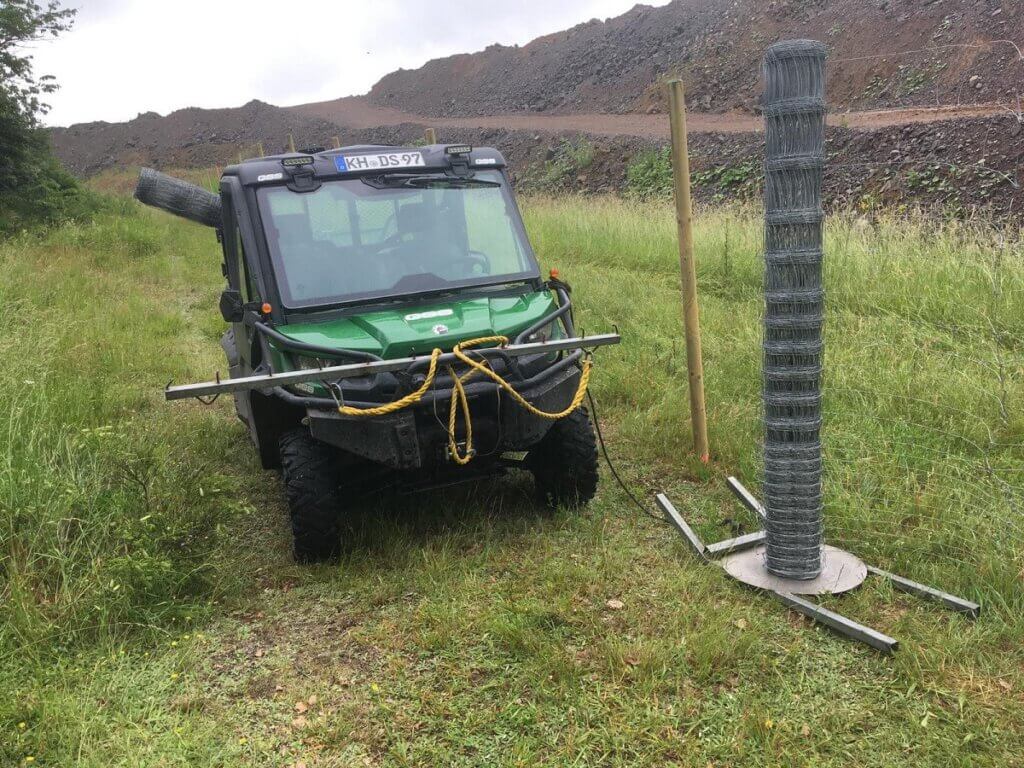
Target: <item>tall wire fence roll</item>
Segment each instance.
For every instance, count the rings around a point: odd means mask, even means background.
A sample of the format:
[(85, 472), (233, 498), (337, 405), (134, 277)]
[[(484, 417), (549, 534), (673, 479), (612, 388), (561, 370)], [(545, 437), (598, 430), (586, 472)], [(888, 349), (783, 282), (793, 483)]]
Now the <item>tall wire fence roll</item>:
[(823, 522), (821, 420), (821, 383), (823, 344), (824, 295), (822, 285), (823, 230), (822, 185), (824, 167), (825, 91), (826, 46), (813, 40), (784, 41), (769, 47), (764, 60), (766, 141), (765, 180), (765, 308), (763, 356), (765, 426), (763, 495), (766, 509), (766, 568), (775, 576), (806, 581), (820, 575)]

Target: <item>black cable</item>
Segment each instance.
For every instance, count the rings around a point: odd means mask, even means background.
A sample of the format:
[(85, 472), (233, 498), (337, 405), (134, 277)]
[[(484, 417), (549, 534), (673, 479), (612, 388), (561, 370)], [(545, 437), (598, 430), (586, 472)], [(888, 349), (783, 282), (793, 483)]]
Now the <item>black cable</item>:
[(620, 476), (611, 459), (604, 440), (599, 420), (595, 401), (590, 390), (588, 388), (587, 395), (590, 406), (596, 433), (603, 457), (612, 475), (619, 486), (639, 510), (645, 515), (659, 522), (668, 524), (667, 520), (662, 516), (654, 513), (641, 502), (627, 486)]

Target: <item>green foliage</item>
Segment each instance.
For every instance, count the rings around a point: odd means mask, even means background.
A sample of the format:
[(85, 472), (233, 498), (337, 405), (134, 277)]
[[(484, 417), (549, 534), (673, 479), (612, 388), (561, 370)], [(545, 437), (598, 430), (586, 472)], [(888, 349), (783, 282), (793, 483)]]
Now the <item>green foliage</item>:
[[(627, 168), (627, 193), (629, 197), (641, 200), (669, 198), (673, 195), (673, 173), (670, 147), (665, 147), (659, 150), (649, 150), (639, 153)], [(736, 198), (743, 199), (755, 196), (759, 188), (760, 170), (752, 160), (735, 166), (714, 166), (699, 172), (690, 171), (692, 186), (711, 189), (714, 202)]]
[(595, 152), (594, 144), (583, 137), (573, 141), (564, 138), (553, 153), (552, 157), (544, 163), (539, 175), (527, 179), (528, 185), (541, 191), (559, 191), (573, 184), (579, 173), (586, 170), (593, 163)]
[[(621, 766), (1015, 766), (1024, 747), (1024, 593), (1020, 588), (1024, 445), (1024, 242), (1015, 230), (907, 216), (831, 217), (827, 230), (826, 514), (828, 539), (871, 562), (985, 603), (985, 614), (975, 624), (871, 580), (833, 608), (901, 639), (900, 653), (887, 659), (814, 627), (692, 560), (673, 531), (641, 516), (605, 473), (595, 505), (582, 514), (538, 512), (530, 503), (530, 482), (516, 475), (462, 489), (368, 501), (341, 564), (297, 569), (292, 563), (278, 477), (262, 472), (226, 397), (212, 407), (162, 402), (163, 384), (205, 378), (224, 364), (218, 340), (219, 253), (209, 230), (124, 202), (118, 213), (0, 244), (0, 441), (0, 737), (0, 764), (96, 766), (480, 765)], [(723, 484), (728, 473), (757, 488), (763, 257), (762, 212), (750, 206), (702, 209), (694, 222), (713, 462), (704, 468), (691, 454), (674, 214), (667, 204), (562, 197), (526, 201), (525, 221), (544, 266), (557, 266), (572, 284), (578, 326), (594, 332), (619, 324), (625, 344), (597, 352), (593, 388), (611, 454), (641, 499), (664, 490), (708, 541), (725, 538), (740, 511)]]
[(762, 175), (759, 165), (753, 161), (748, 161), (734, 166), (717, 166), (698, 173), (693, 174), (692, 181), (695, 186), (710, 188), (713, 192), (713, 202), (719, 202), (729, 199), (738, 199), (742, 200), (754, 197), (759, 193), (761, 187)]
[(47, 135), (42, 129), (31, 129), (26, 135), (26, 150), (17, 155), (9, 170), (9, 175), (0, 180), (0, 236), (9, 235), (24, 229), (39, 225), (86, 219), (102, 209), (107, 204), (102, 198), (93, 194), (63, 169), (51, 153)]
[(871, 81), (865, 89), (865, 96), (869, 98), (880, 98), (887, 95), (902, 98), (906, 98), (918, 93), (924, 88), (931, 83), (948, 67), (947, 63), (937, 60), (933, 60), (920, 66), (906, 65), (899, 65), (894, 74), (888, 77), (874, 76)]
[(664, 198), (673, 196), (673, 175), (670, 148), (666, 147), (658, 150), (646, 150), (638, 154), (627, 168), (627, 192), (629, 196), (639, 199)]
[(19, 115), (27, 127), (37, 127), (37, 116), (46, 112), (47, 106), (41, 99), (58, 88), (51, 75), (38, 77), (32, 71), (32, 57), (25, 52), (25, 47), (39, 41), (55, 37), (70, 28), (75, 9), (62, 9), (58, 0), (50, 0), (43, 6), (33, 0), (6, 0), (0, 8), (0, 92), (3, 96), (0, 111), (6, 115)]
[[(22, 235), (0, 245), (0, 349), (10, 364), (0, 376), (0, 560), (7, 597), (0, 602), (0, 658), (13, 652), (45, 656), (54, 650), (166, 624), (185, 614), (198, 615), (201, 602), (225, 582), (216, 569), (217, 550), (242, 507), (233, 491), (239, 483), (208, 464), (212, 450), (222, 457), (245, 445), (237, 432), (223, 429), (215, 412), (174, 414), (159, 403), (160, 383), (179, 376), (194, 356), (185, 338), (192, 333), (213, 349), (216, 294), (206, 274), (220, 263), (211, 231), (196, 226), (169, 230), (161, 218), (137, 215), (134, 203), (109, 203), (110, 212), (91, 223), (58, 226), (44, 236)], [(208, 281), (200, 297), (209, 312), (189, 321), (182, 317), (179, 298), (191, 292), (196, 274)], [(221, 366), (210, 355), (205, 366), (210, 372)]]
[(39, 117), (48, 110), (43, 98), (58, 87), (51, 76), (34, 76), (31, 57), (24, 50), (34, 42), (56, 36), (69, 28), (75, 11), (60, 8), (59, 3), (52, 1), (43, 6), (29, 0), (10, 0), (0, 5), (0, 156), (5, 159), (4, 172), (0, 177), (0, 237), (37, 223), (49, 223), (82, 217), (92, 212), (96, 204), (95, 198), (82, 190), (74, 179), (62, 170), (53, 158), (46, 133), (39, 125)]

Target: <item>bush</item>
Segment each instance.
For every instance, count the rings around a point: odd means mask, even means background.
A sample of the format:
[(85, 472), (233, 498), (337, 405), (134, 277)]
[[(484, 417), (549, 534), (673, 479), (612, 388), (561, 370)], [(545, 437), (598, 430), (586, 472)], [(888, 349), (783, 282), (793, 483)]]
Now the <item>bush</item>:
[(659, 150), (647, 150), (637, 155), (627, 169), (627, 192), (630, 196), (641, 199), (664, 198), (672, 197), (673, 191), (673, 176), (670, 149), (666, 147)]
[(62, 8), (58, 0), (50, 0), (42, 6), (34, 0), (7, 0), (0, 8), (0, 156), (3, 160), (3, 173), (0, 177), (0, 237), (39, 224), (48, 224), (82, 218), (92, 213), (99, 205), (95, 197), (84, 190), (54, 159), (46, 132), (38, 119), (49, 109), (41, 99), (56, 90), (57, 85), (51, 76), (35, 76), (32, 66), (32, 57), (25, 52), (33, 43), (56, 36), (70, 28), (75, 10)]
[(553, 157), (545, 163), (541, 174), (534, 182), (533, 186), (539, 190), (553, 192), (572, 186), (577, 175), (592, 165), (595, 155), (595, 149), (593, 144), (584, 137), (574, 142), (564, 139), (554, 151)]
[(22, 142), (13, 141), (6, 144), (11, 162), (8, 173), (0, 182), (0, 236), (7, 236), (27, 228), (89, 218), (104, 206), (102, 198), (86, 189), (74, 178), (63, 169), (51, 153), (48, 138), (41, 129), (32, 129)]

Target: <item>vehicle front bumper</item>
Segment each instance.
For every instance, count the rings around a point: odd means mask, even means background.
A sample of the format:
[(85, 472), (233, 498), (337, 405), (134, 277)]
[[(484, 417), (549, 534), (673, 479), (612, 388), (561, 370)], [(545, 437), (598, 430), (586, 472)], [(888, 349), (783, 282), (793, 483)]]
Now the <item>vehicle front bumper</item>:
[[(385, 416), (347, 416), (340, 413), (331, 399), (300, 397), (284, 390), (274, 392), (292, 403), (306, 407), (308, 424), (313, 436), (350, 454), (396, 469), (416, 469), (435, 466), (448, 462), (448, 425), (452, 391), (450, 380), (444, 377), (414, 405)], [(477, 459), (498, 458), (502, 453), (528, 450), (542, 439), (553, 422), (530, 412), (517, 403), (493, 381), (479, 380), (464, 384), (471, 414), (474, 452)], [(519, 394), (541, 411), (556, 412), (563, 410), (570, 404), (579, 384), (581, 353), (576, 352), (552, 363), (531, 378), (510, 382)], [(460, 409), (457, 419), (456, 440), (463, 447), (466, 433)]]

